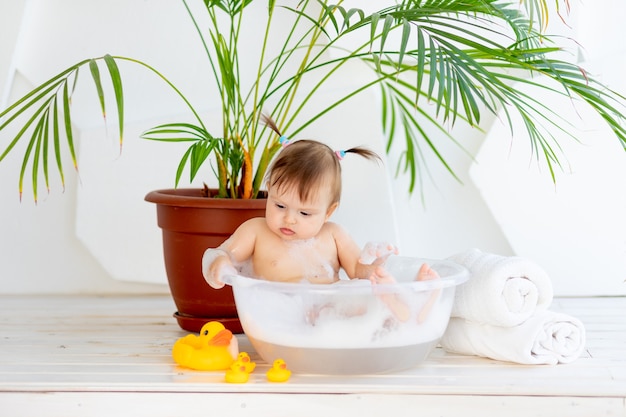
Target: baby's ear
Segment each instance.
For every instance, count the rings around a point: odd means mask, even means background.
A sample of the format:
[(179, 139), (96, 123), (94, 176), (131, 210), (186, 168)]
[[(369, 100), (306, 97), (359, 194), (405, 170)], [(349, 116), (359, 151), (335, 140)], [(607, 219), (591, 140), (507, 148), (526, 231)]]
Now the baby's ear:
[(326, 219), (324, 220), (328, 221), (331, 216), (337, 208), (339, 204), (340, 203), (336, 202), (332, 204), (331, 204), (327, 210), (326, 217)]

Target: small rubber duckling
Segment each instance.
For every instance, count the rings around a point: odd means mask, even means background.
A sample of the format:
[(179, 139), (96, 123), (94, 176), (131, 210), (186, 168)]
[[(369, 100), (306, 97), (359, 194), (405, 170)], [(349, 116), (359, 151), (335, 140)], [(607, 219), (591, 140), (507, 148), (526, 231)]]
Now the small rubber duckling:
[(240, 352), (237, 360), (243, 362), (246, 367), (246, 372), (249, 373), (253, 372), (256, 366), (256, 363), (252, 361), (248, 353), (246, 352)]
[(172, 349), (172, 356), (175, 362), (184, 367), (199, 370), (226, 370), (232, 365), (238, 355), (238, 343), (236, 337), (220, 323), (216, 321), (212, 321), (205, 324), (202, 328), (199, 336), (190, 334), (177, 340)]
[(273, 362), (273, 366), (267, 371), (266, 376), (269, 381), (274, 382), (285, 382), (289, 379), (291, 375), (291, 371), (287, 367), (286, 362), (282, 359), (277, 359)]
[(247, 372), (247, 365), (242, 360), (238, 359), (231, 365), (230, 369), (226, 371), (225, 378), (226, 382), (231, 383), (246, 383), (249, 379), (249, 372)]

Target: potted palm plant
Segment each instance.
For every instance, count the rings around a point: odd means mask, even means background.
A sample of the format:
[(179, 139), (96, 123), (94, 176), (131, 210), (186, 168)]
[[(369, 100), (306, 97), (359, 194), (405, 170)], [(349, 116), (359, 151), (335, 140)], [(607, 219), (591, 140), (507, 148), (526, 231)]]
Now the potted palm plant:
[[(561, 48), (544, 30), (548, 15), (546, 0), (524, 0), (520, 6), (499, 0), (470, 1), (410, 0), (379, 2), (376, 12), (344, 7), (343, 1), (311, 0), (292, 2), (263, 1), (267, 14), (260, 16), (249, 11), (254, 0), (205, 0), (201, 15), (193, 12), (188, 0), (180, 0), (198, 34), (198, 52), (207, 56), (207, 75), (216, 83), (223, 121), (219, 126), (210, 126), (183, 92), (155, 67), (132, 57), (109, 55), (82, 60), (49, 79), (0, 113), (0, 132), (9, 125), (20, 124), (15, 137), (0, 137), (0, 162), (22, 142), (26, 142), (19, 182), (20, 197), (27, 171), (31, 172), (33, 198), (37, 199), (42, 180), (47, 185), (50, 171), (54, 165), (63, 179), (62, 153), (67, 152), (77, 166), (72, 128), (71, 98), (79, 72), (88, 71), (96, 89), (102, 112), (106, 114), (106, 83), (111, 83), (121, 142), (124, 136), (125, 95), (122, 72), (124, 64), (139, 66), (162, 80), (165, 87), (173, 90), (187, 107), (193, 122), (168, 122), (145, 130), (142, 138), (165, 142), (186, 142), (190, 145), (180, 160), (175, 175), (176, 187), (187, 172), (192, 181), (201, 170), (217, 178), (217, 188), (162, 190), (148, 194), (147, 199), (158, 204), (159, 225), (163, 228), (167, 275), (178, 310), (179, 323), (186, 329), (195, 330), (208, 319), (222, 319), (237, 331), (238, 327), (232, 293), (211, 290), (204, 282), (198, 267), (202, 251), (223, 241), (242, 220), (263, 214), (263, 181), (267, 167), (280, 148), (279, 137), (263, 123), (264, 114), (275, 121), (280, 131), (293, 138), (327, 114), (356, 103), (353, 99), (366, 90), (379, 89), (381, 99), (381, 114), (388, 148), (400, 141), (404, 151), (397, 167), (411, 178), (409, 193), (413, 191), (419, 174), (419, 147), (425, 143), (453, 176), (454, 170), (438, 150), (438, 137), (456, 141), (445, 127), (459, 122), (479, 127), (482, 114), (503, 111), (508, 118), (520, 117), (525, 121), (526, 135), (538, 157), (544, 158), (553, 176), (560, 163), (559, 145), (550, 132), (565, 129), (556, 109), (546, 108), (532, 91), (562, 95), (587, 104), (602, 116), (620, 141), (626, 144), (622, 97), (593, 79), (576, 64), (562, 59)], [(357, 63), (370, 70), (371, 76), (333, 102), (322, 105), (312, 99), (348, 65)], [(255, 64), (241, 54), (242, 30), (253, 19), (263, 21), (262, 29), (255, 38)], [(237, 206), (240, 217), (233, 221), (198, 211), (206, 205)], [(181, 212), (200, 220), (201, 226), (177, 218)], [(244, 75), (243, 67), (252, 65), (252, 76)], [(540, 75), (550, 83), (538, 82), (535, 76)], [(179, 255), (170, 255), (170, 249), (178, 249)], [(222, 226), (213, 236), (215, 224)]]

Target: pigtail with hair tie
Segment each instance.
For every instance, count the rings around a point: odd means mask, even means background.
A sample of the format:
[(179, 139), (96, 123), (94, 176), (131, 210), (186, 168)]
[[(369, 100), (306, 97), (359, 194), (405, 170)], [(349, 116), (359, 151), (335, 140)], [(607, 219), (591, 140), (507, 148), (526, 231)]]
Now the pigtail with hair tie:
[(263, 113), (261, 115), (261, 121), (264, 125), (268, 127), (273, 131), (280, 137), (278, 141), (280, 145), (281, 144), (283, 148), (290, 144), (290, 139), (286, 136), (282, 134), (273, 119), (269, 116)]
[(283, 148), (290, 144), (290, 140), (288, 137), (283, 135), (284, 136), (280, 136), (279, 140), (279, 144), (281, 144)]
[(355, 147), (345, 150), (340, 150), (334, 151), (337, 157), (340, 161), (344, 159), (347, 153), (353, 153), (361, 156), (367, 159), (372, 160), (377, 160), (380, 162), (381, 160), (378, 154), (368, 149), (361, 147)]

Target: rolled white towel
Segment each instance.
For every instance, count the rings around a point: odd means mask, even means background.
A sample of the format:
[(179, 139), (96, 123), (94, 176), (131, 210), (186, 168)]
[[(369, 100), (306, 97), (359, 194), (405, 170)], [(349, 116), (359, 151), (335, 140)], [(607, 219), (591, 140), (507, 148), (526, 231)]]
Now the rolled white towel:
[(449, 259), (467, 268), (471, 274), (470, 279), (456, 289), (455, 298), (451, 316), (476, 322), (502, 326), (514, 326), (523, 322), (537, 312), (548, 308), (553, 298), (553, 291), (551, 282), (546, 272), (535, 263), (522, 257), (508, 257), (483, 252), (477, 249), (474, 249), (452, 256)]
[(493, 359), (531, 365), (545, 364), (552, 365), (571, 362), (577, 359), (583, 351), (585, 346), (585, 330), (583, 324), (577, 319), (565, 314), (548, 311), (543, 311), (533, 316), (526, 321), (516, 326), (510, 327), (495, 326), (467, 321), (459, 318), (452, 318), (440, 342), (442, 347), (447, 351), (461, 354), (482, 356)]

